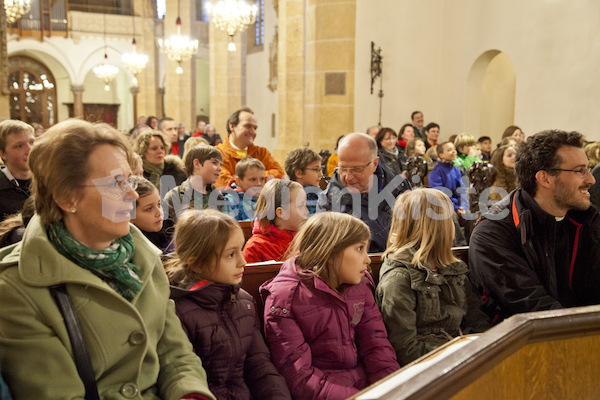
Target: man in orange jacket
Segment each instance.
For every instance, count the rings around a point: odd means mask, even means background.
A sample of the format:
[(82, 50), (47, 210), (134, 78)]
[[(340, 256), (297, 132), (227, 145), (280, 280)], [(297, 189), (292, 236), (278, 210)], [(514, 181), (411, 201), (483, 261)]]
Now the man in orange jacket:
[(247, 156), (255, 158), (261, 161), (265, 167), (265, 175), (267, 180), (274, 178), (281, 178), (284, 174), (284, 170), (267, 149), (253, 144), (256, 137), (257, 121), (252, 110), (248, 107), (244, 107), (231, 114), (227, 121), (227, 127), (228, 137), (224, 137), (224, 142), (215, 147), (223, 154), (223, 160), (222, 169), (219, 178), (215, 184), (217, 188), (225, 188), (235, 175), (235, 168), (238, 161)]

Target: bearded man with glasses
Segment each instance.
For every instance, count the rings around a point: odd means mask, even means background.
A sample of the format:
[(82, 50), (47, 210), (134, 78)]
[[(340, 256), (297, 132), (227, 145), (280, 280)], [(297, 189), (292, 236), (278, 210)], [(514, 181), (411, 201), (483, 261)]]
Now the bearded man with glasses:
[(326, 211), (337, 211), (354, 215), (366, 223), (371, 231), (371, 241), (368, 252), (381, 252), (385, 250), (391, 222), (391, 214), (396, 197), (403, 192), (411, 189), (408, 181), (400, 175), (395, 175), (389, 168), (379, 161), (377, 154), (377, 144), (373, 138), (363, 133), (350, 133), (340, 140), (338, 147), (338, 165), (326, 189), (320, 194), (317, 206), (317, 212)]
[(492, 207), (475, 229), (471, 237), (469, 253), (469, 265), (471, 269), (471, 278), (488, 294), (487, 307), (490, 315), (505, 318), (517, 313), (590, 305), (600, 303), (600, 216), (596, 208), (591, 206), (589, 189), (596, 182), (588, 167), (588, 160), (583, 149), (583, 138), (580, 133), (553, 130), (538, 133), (519, 145), (516, 157), (516, 174), (520, 187)]

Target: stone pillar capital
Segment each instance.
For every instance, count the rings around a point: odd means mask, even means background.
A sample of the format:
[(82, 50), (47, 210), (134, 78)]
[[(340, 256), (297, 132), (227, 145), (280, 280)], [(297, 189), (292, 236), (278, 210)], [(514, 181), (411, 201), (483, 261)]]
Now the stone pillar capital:
[(71, 89), (73, 93), (73, 94), (77, 95), (81, 95), (85, 89), (85, 86), (83, 85), (71, 85)]

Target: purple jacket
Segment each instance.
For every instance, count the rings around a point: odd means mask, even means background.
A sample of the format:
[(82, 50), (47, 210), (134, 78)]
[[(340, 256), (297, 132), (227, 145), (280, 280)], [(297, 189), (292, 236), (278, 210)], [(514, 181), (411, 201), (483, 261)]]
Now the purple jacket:
[(395, 353), (388, 339), (381, 315), (373, 296), (374, 283), (370, 276), (364, 277), (360, 284), (348, 286), (342, 295), (331, 289), (321, 278), (309, 271), (306, 278), (298, 276), (294, 257), (284, 263), (278, 275), (261, 286), (260, 291), (265, 304), (265, 333), (271, 352), (274, 364), (286, 380), (294, 399), (344, 399), (356, 393), (360, 390), (399, 369)]
[(206, 370), (209, 388), (218, 400), (234, 400), (266, 399), (289, 400), (290, 395), (284, 380), (277, 371), (271, 361), (268, 349), (261, 334), (253, 297), (238, 286), (211, 283), (190, 292), (186, 287), (171, 286), (171, 297), (175, 302), (176, 312), (194, 348), (194, 352), (202, 359), (202, 364)]

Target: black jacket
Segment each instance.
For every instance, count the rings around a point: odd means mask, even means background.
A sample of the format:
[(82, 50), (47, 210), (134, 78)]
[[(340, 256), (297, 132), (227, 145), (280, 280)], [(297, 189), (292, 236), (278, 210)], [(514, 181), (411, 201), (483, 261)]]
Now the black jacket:
[(30, 195), (29, 188), (22, 188), (15, 184), (9, 181), (3, 171), (5, 167), (4, 166), (0, 172), (0, 221), (4, 220), (7, 216), (20, 212), (20, 211), (24, 203)]
[(542, 210), (528, 192), (518, 188), (500, 202), (494, 205), (491, 211), (476, 227), (471, 237), (469, 252), (469, 265), (474, 283), (488, 295), (488, 312), (504, 318), (518, 313), (596, 304), (600, 303), (600, 224), (600, 215), (593, 206), (584, 211), (570, 210), (562, 222)]
[(171, 286), (171, 296), (175, 301), (176, 311), (196, 353), (201, 359), (206, 372), (210, 390), (219, 399), (291, 399), (289, 391), (285, 382), (272, 363), (269, 351), (262, 336), (254, 301), (251, 295), (237, 286), (210, 283), (193, 291), (184, 288)]
[[(392, 211), (396, 197), (403, 192), (411, 189), (410, 185), (407, 180), (400, 175), (395, 175), (380, 161), (374, 174), (378, 184), (373, 183), (372, 193), (360, 193), (360, 209), (353, 209), (352, 196), (344, 191), (344, 187), (337, 172), (334, 173), (326, 189), (320, 194), (317, 206), (317, 212), (328, 211), (337, 211), (354, 215), (362, 220), (369, 226), (371, 233), (371, 240), (369, 252), (380, 252), (385, 251), (391, 223)], [(370, 208), (374, 218), (369, 215)], [(385, 200), (379, 202), (383, 197)]]

